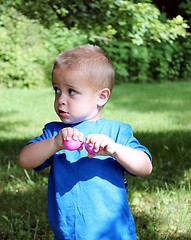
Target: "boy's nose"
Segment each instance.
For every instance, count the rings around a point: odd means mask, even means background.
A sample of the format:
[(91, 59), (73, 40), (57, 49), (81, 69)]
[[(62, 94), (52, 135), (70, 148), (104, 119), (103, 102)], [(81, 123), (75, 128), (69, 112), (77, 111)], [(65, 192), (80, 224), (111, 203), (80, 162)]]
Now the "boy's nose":
[(66, 98), (65, 94), (62, 93), (59, 98), (58, 101), (60, 105), (62, 104), (66, 104)]

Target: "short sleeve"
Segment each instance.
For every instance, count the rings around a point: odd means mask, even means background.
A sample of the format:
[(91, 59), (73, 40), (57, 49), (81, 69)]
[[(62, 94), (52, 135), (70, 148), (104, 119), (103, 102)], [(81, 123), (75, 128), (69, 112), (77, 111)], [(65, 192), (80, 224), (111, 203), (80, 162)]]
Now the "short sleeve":
[(143, 145), (139, 142), (137, 138), (134, 137), (132, 129), (130, 125), (126, 124), (125, 123), (122, 127), (120, 137), (121, 135), (121, 139), (120, 140), (122, 144), (132, 148), (134, 149), (138, 149), (144, 152), (149, 156), (150, 160), (152, 160), (152, 157), (150, 151)]
[[(49, 123), (45, 125), (42, 131), (42, 134), (39, 136), (37, 136), (28, 142), (28, 144), (29, 144), (45, 140), (54, 136), (56, 136), (60, 129), (63, 128), (63, 125), (58, 122), (51, 122), (53, 123)], [(44, 163), (39, 166), (33, 169), (36, 171), (41, 171), (46, 168), (50, 166), (51, 166), (52, 161), (52, 157), (51, 157), (44, 162)]]

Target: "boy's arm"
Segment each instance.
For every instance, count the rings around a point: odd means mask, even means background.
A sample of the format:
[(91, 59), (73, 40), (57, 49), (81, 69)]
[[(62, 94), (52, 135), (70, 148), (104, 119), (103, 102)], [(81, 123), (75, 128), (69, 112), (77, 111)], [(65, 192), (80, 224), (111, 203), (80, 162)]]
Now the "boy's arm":
[(116, 143), (116, 146), (114, 151), (112, 155), (126, 170), (133, 174), (137, 176), (147, 176), (151, 173), (152, 169), (152, 165), (151, 161), (149, 157), (146, 153), (141, 150), (137, 149), (135, 149), (125, 146)]
[[(86, 143), (94, 146), (94, 150), (97, 154), (98, 155), (109, 155), (115, 158), (126, 170), (134, 175), (141, 176), (146, 176), (150, 174), (152, 170), (152, 165), (151, 161), (149, 157), (144, 151), (137, 149), (131, 148), (115, 142), (112, 139), (107, 136), (100, 134), (89, 134), (86, 139)], [(90, 158), (91, 157), (95, 155), (92, 154), (88, 154)]]
[(49, 158), (56, 152), (60, 150), (56, 142), (55, 137), (52, 137), (45, 140), (43, 140), (38, 142), (32, 143), (28, 145), (23, 148), (19, 155), (18, 162), (20, 166), (27, 169), (31, 169), (39, 166)]
[(79, 140), (83, 141), (84, 135), (83, 137), (83, 133), (80, 132), (76, 129), (75, 129), (68, 127), (69, 128), (64, 128), (59, 131), (57, 135), (47, 139), (38, 142), (32, 143), (24, 147), (20, 153), (18, 160), (19, 165), (24, 168), (29, 169), (35, 168), (39, 166), (53, 155), (53, 154), (62, 149), (65, 149), (65, 146), (63, 144), (63, 140), (68, 139), (68, 140), (72, 138), (75, 140)]

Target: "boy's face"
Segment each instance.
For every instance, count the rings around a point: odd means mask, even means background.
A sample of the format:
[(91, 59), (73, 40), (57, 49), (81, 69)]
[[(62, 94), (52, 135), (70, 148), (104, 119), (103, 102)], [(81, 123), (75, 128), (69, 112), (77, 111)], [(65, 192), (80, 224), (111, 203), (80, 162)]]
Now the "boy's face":
[(55, 110), (57, 114), (64, 123), (76, 123), (80, 122), (84, 120), (96, 120), (100, 118), (99, 105), (99, 91), (94, 90), (91, 86), (89, 86), (88, 80), (88, 76), (82, 70), (63, 69), (61, 65), (53, 70), (52, 84), (55, 91), (55, 99), (54, 104)]

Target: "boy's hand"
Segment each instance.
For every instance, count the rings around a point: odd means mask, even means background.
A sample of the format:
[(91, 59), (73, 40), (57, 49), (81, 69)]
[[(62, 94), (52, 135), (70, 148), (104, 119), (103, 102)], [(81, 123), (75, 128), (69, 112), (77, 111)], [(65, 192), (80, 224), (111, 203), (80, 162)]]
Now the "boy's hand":
[(86, 144), (90, 145), (88, 146), (93, 146), (93, 149), (95, 154), (89, 153), (88, 156), (91, 157), (95, 155), (111, 155), (115, 152), (116, 148), (116, 143), (109, 137), (105, 135), (101, 134), (91, 134), (86, 137)]
[[(64, 128), (60, 130), (58, 134), (55, 136), (55, 140), (58, 147), (58, 148), (62, 149), (66, 149), (66, 147), (63, 143), (63, 141), (67, 140), (71, 140), (71, 139), (75, 141), (76, 141), (80, 140), (79, 141), (83, 142), (84, 136), (82, 132), (80, 132), (76, 129), (68, 127), (69, 128)], [(79, 149), (80, 151), (82, 147), (80, 147)]]

